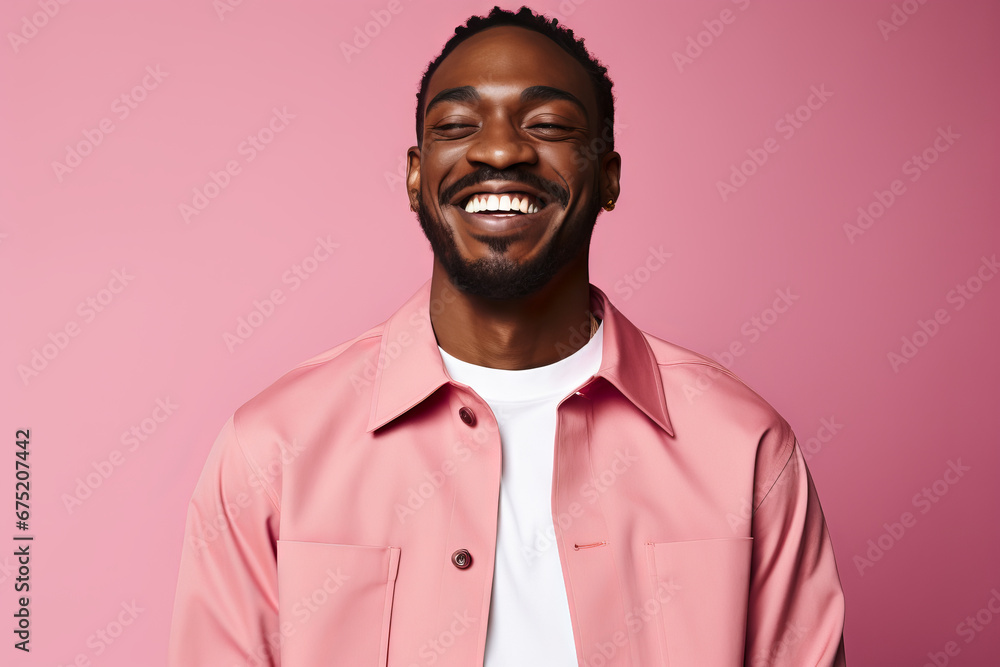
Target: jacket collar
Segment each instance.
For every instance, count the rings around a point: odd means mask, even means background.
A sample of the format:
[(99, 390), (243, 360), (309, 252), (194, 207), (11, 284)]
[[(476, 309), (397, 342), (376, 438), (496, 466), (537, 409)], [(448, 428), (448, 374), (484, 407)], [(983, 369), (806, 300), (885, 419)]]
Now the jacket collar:
[[(452, 381), (445, 368), (430, 321), (430, 278), (385, 323), (381, 340), (367, 431), (372, 432), (418, 405), (443, 385)], [(590, 288), (591, 309), (602, 321), (604, 328), (601, 366), (596, 375), (604, 378), (659, 426), (673, 437), (674, 433), (667, 411), (661, 377), (656, 359), (642, 332), (613, 306), (604, 292), (591, 283)]]

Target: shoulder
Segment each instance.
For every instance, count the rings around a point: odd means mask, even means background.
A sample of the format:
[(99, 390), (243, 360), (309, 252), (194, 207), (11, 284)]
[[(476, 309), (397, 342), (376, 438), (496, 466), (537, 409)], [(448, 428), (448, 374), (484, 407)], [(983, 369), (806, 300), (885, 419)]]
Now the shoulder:
[(353, 338), (299, 363), (238, 408), (233, 415), (234, 426), (245, 454), (256, 461), (264, 461), (294, 446), (293, 440), (297, 433), (307, 432), (311, 423), (329, 419), (331, 410), (345, 414), (362, 414), (367, 417), (377, 359), (385, 327), (384, 322)]
[(773, 419), (777, 414), (773, 407), (741, 378), (718, 360), (658, 337), (647, 332), (642, 332), (664, 380), (682, 390), (685, 403), (693, 404), (697, 399), (706, 398), (711, 401), (729, 401), (734, 407), (740, 405), (759, 412), (768, 419)]
[(795, 436), (790, 425), (776, 409), (741, 378), (718, 360), (647, 333), (643, 332), (660, 372), (668, 412), (679, 429), (688, 424), (711, 424), (712, 433), (730, 434), (739, 447), (754, 448), (757, 492), (765, 491), (776, 479), (791, 456), (795, 441)]

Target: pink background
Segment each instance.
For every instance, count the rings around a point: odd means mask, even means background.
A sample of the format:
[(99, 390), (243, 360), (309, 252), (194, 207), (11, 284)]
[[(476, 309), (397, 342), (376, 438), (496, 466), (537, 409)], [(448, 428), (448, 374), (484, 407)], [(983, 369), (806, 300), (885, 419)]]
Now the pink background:
[[(32, 664), (161, 665), (166, 647), (186, 506), (211, 444), (230, 413), (292, 366), (381, 322), (429, 276), (432, 254), (407, 203), (402, 178), (405, 149), (413, 143), (415, 94), (420, 75), (458, 24), (495, 3), (402, 1), (395, 15), (384, 0), (349, 3), (242, 1), (221, 14), (211, 0), (153, 3), (7, 0), (0, 7), (3, 109), (0, 121), (0, 275), (5, 323), (0, 395), (5, 521), (0, 532), (0, 663)], [(632, 0), (548, 0), (531, 6), (571, 26), (609, 67), (618, 101), (617, 148), (623, 157), (622, 194), (616, 210), (599, 217), (592, 248), (591, 278), (634, 323), (656, 335), (710, 355), (742, 342), (744, 354), (724, 361), (788, 419), (806, 450), (829, 524), (847, 597), (847, 653), (852, 665), (952, 664), (985, 665), (1000, 661), (1000, 622), (986, 605), (1000, 585), (1000, 493), (997, 478), (1000, 282), (981, 260), (1000, 252), (997, 187), (1000, 5), (992, 2), (759, 2), (643, 3)], [(31, 428), (32, 652), (13, 650), (14, 432)], [(246, 341), (229, 350), (223, 337), (277, 288), (284, 299)], [(239, 171), (187, 222), (178, 210), (231, 161)], [(240, 144), (270, 123), (276, 108), (293, 115), (252, 160)], [(311, 255), (320, 237), (339, 246), (298, 286), (287, 272)], [(373, 20), (372, 11), (391, 18), (349, 62), (340, 48)], [(768, 159), (723, 199), (718, 187), (749, 155)], [(844, 232), (863, 206), (879, 213), (875, 191), (892, 204), (859, 236)], [(110, 646), (97, 638), (132, 601), (142, 610)], [(68, 510), (65, 500), (96, 469), (112, 467), (89, 496)], [(812, 88), (826, 91), (791, 134), (779, 121), (809, 101)], [(916, 355), (894, 369), (886, 355), (903, 351), (903, 337), (917, 340)], [(778, 289), (799, 297), (776, 319), (768, 312)], [(67, 173), (53, 167), (80, 143), (87, 154)], [(37, 375), (20, 376), (36, 351), (52, 357)], [(651, 246), (672, 254), (661, 269), (646, 271)], [(151, 420), (159, 400), (176, 405), (161, 423)], [(913, 335), (942, 308), (934, 336)], [(907, 162), (926, 151), (933, 164), (916, 173)], [(122, 441), (122, 433), (145, 426), (144, 441)], [(948, 294), (971, 279), (972, 299)], [(979, 631), (959, 625), (979, 612)], [(946, 475), (950, 461), (969, 470)], [(694, 54), (679, 66), (674, 51)]]

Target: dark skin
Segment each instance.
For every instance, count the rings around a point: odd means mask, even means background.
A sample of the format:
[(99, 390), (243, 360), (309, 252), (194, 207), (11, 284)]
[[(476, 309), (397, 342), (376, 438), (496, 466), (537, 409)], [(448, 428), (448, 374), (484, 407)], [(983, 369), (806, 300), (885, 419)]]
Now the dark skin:
[[(594, 90), (585, 70), (575, 59), (542, 34), (515, 26), (498, 26), (482, 31), (462, 43), (440, 64), (428, 83), (422, 145), (408, 148), (407, 184), (411, 210), (416, 211), (435, 253), (431, 284), (431, 302), (442, 305), (431, 309), (431, 321), (439, 346), (456, 358), (477, 365), (514, 371), (552, 364), (579, 348), (591, 330), (588, 257), (590, 237), (601, 204), (619, 197), (620, 155), (612, 150), (596, 156), (601, 127)], [(486, 230), (476, 226), (457, 200), (458, 195), (483, 191), (485, 185), (532, 186), (549, 201), (530, 223), (516, 229)], [(525, 88), (545, 86), (570, 94), (579, 104), (567, 99), (520, 99)], [(479, 99), (434, 101), (440, 92), (467, 86), (474, 87)]]

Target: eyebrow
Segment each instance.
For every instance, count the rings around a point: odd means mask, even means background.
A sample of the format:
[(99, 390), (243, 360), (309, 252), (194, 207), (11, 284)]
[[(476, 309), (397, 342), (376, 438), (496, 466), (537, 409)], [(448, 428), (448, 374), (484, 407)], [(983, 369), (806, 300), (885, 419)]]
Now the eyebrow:
[[(520, 103), (544, 102), (554, 100), (560, 100), (567, 101), (575, 105), (589, 122), (589, 115), (586, 108), (578, 98), (567, 91), (553, 87), (540, 85), (529, 87), (523, 90), (520, 97)], [(478, 91), (472, 86), (464, 86), (445, 89), (436, 95), (427, 106), (425, 115), (429, 115), (433, 107), (439, 103), (450, 102), (465, 103), (471, 105), (482, 101)]]

